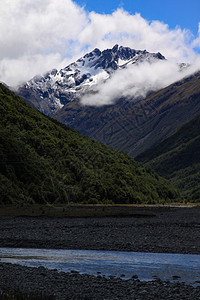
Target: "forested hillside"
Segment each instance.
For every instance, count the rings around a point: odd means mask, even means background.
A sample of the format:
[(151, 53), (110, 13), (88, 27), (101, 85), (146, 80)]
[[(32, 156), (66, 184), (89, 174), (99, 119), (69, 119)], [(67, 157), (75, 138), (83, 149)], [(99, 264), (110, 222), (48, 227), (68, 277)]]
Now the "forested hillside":
[(98, 142), (94, 141), (42, 114), (10, 91), (0, 83), (0, 162), (1, 166), (0, 181), (0, 203), (80, 203), (158, 203), (175, 201), (178, 197), (178, 193), (170, 183), (156, 174), (150, 169), (141, 166), (127, 155), (121, 152), (110, 148)]
[(193, 202), (200, 202), (200, 115), (199, 115), (191, 121), (185, 124), (173, 135), (155, 147), (150, 149), (139, 155), (136, 159), (142, 162), (151, 167), (161, 175), (171, 180), (174, 185), (178, 188), (182, 194), (188, 201)]

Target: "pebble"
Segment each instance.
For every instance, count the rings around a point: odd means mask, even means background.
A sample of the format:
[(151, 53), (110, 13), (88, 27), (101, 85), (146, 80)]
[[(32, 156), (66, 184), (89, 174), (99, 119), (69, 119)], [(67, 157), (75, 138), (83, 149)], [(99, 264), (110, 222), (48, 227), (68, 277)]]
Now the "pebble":
[[(200, 286), (196, 287), (186, 285), (183, 283), (174, 283), (158, 281), (144, 282), (137, 280), (123, 280), (119, 278), (105, 278), (101, 276), (82, 275), (78, 273), (67, 273), (50, 270), (43, 268), (33, 268), (3, 263), (0, 263), (1, 274), (0, 279), (0, 298), (1, 300), (6, 293), (16, 296), (16, 290), (18, 295), (25, 295), (23, 299), (33, 298), (37, 296), (45, 296), (49, 299), (63, 300), (66, 299), (92, 299), (96, 300), (105, 299), (109, 300), (120, 299), (130, 299), (153, 300), (157, 299), (162, 300), (181, 300), (185, 299), (192, 300), (200, 300)], [(18, 299), (22, 299), (19, 296)]]
[(134, 207), (133, 209), (138, 213), (145, 211), (145, 213), (155, 215), (151, 218), (143, 216), (139, 218), (135, 217), (127, 217), (113, 218), (109, 217), (105, 218), (64, 218), (30, 217), (0, 217), (0, 227), (4, 230), (0, 230), (0, 243), (1, 247), (16, 247), (39, 248), (62, 249), (73, 249), (127, 251), (163, 253), (183, 253), (200, 254), (200, 243), (198, 226), (200, 218), (200, 207), (181, 208), (157, 207)]

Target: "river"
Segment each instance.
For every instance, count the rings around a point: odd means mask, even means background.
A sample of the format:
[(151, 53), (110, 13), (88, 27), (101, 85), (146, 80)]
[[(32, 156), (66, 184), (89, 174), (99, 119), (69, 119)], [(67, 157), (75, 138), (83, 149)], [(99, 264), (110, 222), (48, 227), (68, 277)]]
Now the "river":
[(0, 261), (5, 262), (18, 264), (26, 266), (35, 267), (43, 266), (50, 269), (56, 269), (59, 271), (67, 272), (76, 271), (82, 274), (99, 275), (108, 277), (113, 276), (128, 279), (133, 276), (142, 280), (147, 281), (159, 278), (162, 280), (177, 281), (184, 282), (187, 284), (200, 285), (200, 255), (182, 254), (151, 253), (135, 252), (110, 251), (82, 250), (32, 249), (20, 248), (0, 248)]

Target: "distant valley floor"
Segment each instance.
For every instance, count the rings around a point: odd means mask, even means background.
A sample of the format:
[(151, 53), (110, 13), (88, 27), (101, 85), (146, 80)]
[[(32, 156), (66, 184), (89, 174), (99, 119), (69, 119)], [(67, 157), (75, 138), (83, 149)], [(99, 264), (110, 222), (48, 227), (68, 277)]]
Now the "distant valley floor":
[(99, 218), (91, 217), (86, 218), (52, 217), (43, 216), (35, 217), (18, 216), (14, 217), (8, 216), (0, 216), (0, 243), (1, 247), (23, 247), (34, 248), (79, 249), (108, 250), (146, 252), (185, 253), (200, 254), (200, 241), (199, 237), (200, 225), (200, 207), (134, 207), (126, 210), (134, 210), (134, 215), (127, 217), (103, 217)]

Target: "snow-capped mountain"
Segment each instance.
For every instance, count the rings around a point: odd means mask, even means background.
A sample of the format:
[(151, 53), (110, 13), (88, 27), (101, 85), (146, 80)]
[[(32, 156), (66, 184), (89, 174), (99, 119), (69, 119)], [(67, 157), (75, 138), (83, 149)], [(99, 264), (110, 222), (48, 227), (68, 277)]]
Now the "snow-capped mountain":
[(91, 91), (95, 86), (104, 81), (109, 79), (116, 70), (126, 68), (127, 65), (132, 64), (138, 64), (144, 62), (154, 62), (157, 60), (162, 60), (166, 58), (159, 53), (150, 53), (146, 51), (136, 50), (126, 47), (115, 45), (112, 49), (108, 49), (101, 52), (100, 50), (96, 48), (92, 51), (68, 66), (58, 71), (59, 70), (54, 69), (43, 76), (36, 76), (32, 79), (18, 88), (16, 93), (41, 111), (48, 115), (52, 115), (70, 101), (80, 98), (84, 94)]

